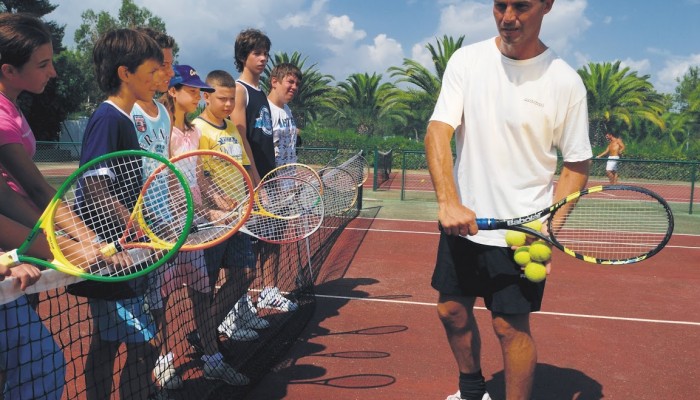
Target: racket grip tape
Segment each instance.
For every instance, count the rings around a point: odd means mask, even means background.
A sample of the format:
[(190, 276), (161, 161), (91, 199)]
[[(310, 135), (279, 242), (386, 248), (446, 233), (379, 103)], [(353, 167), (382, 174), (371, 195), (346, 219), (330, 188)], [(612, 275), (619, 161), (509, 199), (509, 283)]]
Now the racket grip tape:
[(15, 249), (16, 250), (9, 251), (1, 255), (0, 256), (0, 266), (5, 267), (7, 268), (16, 266), (16, 265), (20, 264), (19, 255), (17, 254), (17, 250)]
[(101, 248), (100, 251), (104, 257), (108, 258), (114, 255), (121, 250), (118, 246), (117, 247), (118, 242), (113, 242)]
[(489, 230), (494, 229), (496, 228), (495, 219), (491, 218), (478, 218), (477, 217), (476, 222), (478, 229)]

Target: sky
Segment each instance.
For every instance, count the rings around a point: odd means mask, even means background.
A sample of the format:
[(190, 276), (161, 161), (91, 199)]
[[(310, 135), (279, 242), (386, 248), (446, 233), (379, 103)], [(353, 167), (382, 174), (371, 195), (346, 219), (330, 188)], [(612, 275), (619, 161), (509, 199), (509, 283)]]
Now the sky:
[[(388, 81), (392, 80), (387, 70), (390, 66), (401, 66), (405, 58), (413, 59), (433, 70), (430, 55), (425, 46), (446, 35), (456, 38), (465, 35), (464, 45), (492, 37), (497, 34), (492, 13), (492, 0), (156, 0), (133, 0), (136, 5), (146, 8), (165, 22), (168, 34), (174, 37), (180, 49), (176, 62), (193, 66), (203, 76), (213, 69), (224, 69), (238, 77), (233, 60), (233, 48), (236, 34), (246, 28), (259, 28), (271, 38), (272, 46), (271, 53), (285, 52), (291, 55), (295, 51), (306, 57), (305, 67), (315, 64), (321, 73), (332, 75), (336, 82), (344, 81), (352, 73), (379, 73)], [(657, 91), (672, 94), (680, 78), (693, 66), (700, 66), (700, 0), (556, 0), (552, 10), (544, 19), (541, 39), (576, 70), (593, 63), (620, 61), (640, 76), (647, 75)], [(82, 21), (81, 13), (88, 9), (117, 15), (121, 0), (51, 0), (60, 7), (44, 18), (65, 25), (64, 47), (74, 48), (74, 32)]]

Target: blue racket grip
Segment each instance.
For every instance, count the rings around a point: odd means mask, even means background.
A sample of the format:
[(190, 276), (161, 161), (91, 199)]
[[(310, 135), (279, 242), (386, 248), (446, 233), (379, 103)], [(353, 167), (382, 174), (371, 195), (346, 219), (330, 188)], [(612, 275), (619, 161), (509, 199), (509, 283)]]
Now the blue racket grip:
[(478, 218), (477, 217), (476, 222), (478, 229), (487, 230), (491, 230), (496, 229), (496, 223), (495, 225), (496, 220), (493, 218)]

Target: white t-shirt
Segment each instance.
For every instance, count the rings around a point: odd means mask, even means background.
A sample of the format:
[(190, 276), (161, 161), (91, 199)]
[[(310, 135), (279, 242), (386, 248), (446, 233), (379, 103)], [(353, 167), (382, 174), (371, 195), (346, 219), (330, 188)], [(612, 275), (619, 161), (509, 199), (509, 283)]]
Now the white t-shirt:
[[(511, 218), (537, 211), (551, 204), (553, 200), (553, 179), (559, 150), (567, 162), (585, 161), (593, 156), (588, 135), (588, 118), (586, 90), (578, 74), (550, 49), (534, 58), (526, 60), (512, 60), (502, 55), (493, 38), (457, 50), (448, 62), (443, 78), (441, 91), (431, 120), (444, 122), (455, 128), (457, 155), (454, 168), (454, 175), (461, 202), (481, 217)], [(478, 243), (496, 246), (505, 246), (504, 231), (482, 231), (468, 238)]]
[(276, 166), (279, 166), (297, 162), (296, 147), (297, 127), (290, 108), (285, 104), (283, 108), (277, 106), (270, 102), (270, 110), (272, 122)]

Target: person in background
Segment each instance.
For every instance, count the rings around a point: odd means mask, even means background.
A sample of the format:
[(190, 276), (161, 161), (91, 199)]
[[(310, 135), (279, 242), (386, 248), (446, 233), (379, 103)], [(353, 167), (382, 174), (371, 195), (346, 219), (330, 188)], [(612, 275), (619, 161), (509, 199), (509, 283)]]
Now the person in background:
[(620, 158), (625, 149), (624, 143), (618, 135), (608, 132), (605, 136), (609, 143), (605, 150), (595, 158), (599, 158), (607, 156), (608, 160), (606, 164), (606, 176), (608, 177), (610, 184), (614, 185), (618, 183), (619, 175), (618, 171)]

